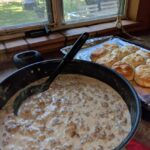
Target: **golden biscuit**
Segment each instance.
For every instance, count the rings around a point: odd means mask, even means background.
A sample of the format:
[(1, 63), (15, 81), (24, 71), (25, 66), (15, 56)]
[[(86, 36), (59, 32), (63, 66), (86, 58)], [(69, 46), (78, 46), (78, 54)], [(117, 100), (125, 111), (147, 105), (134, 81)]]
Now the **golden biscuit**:
[(113, 69), (117, 72), (123, 76), (128, 80), (130, 81), (133, 80), (134, 76), (134, 68), (130, 65), (126, 63), (119, 61), (120, 62), (115, 62), (117, 63), (113, 64), (112, 69)]
[(130, 54), (131, 54), (127, 48), (116, 48), (118, 49), (114, 49), (112, 52), (112, 54), (116, 55), (121, 59), (126, 56)]
[(150, 59), (147, 59), (146, 62), (147, 65), (150, 65)]
[(137, 84), (143, 87), (145, 87), (150, 88), (150, 65), (141, 65), (135, 68), (135, 74), (134, 79)]
[(112, 52), (111, 50), (111, 55), (117, 57), (118, 57), (118, 59), (124, 58), (123, 57), (122, 53), (119, 48), (117, 48), (118, 49), (114, 49)]
[(104, 66), (110, 67), (115, 63), (122, 59), (123, 55), (123, 54), (120, 50), (119, 48), (115, 49), (113, 51), (109, 51), (105, 56), (98, 59), (97, 60), (96, 62), (99, 64), (106, 65)]
[(136, 67), (142, 64), (145, 64), (145, 59), (140, 55), (136, 53), (133, 53), (125, 57), (120, 61), (123, 62), (124, 62), (129, 64), (134, 67)]
[(116, 55), (111, 54), (113, 53), (108, 53), (108, 54), (103, 57), (102, 57), (98, 59), (97, 59), (96, 63), (104, 65), (108, 67), (111, 67), (115, 62), (119, 61), (120, 58)]
[(102, 47), (112, 50), (120, 47), (116, 44), (112, 44), (106, 43), (102, 45), (104, 46)]
[(122, 47), (120, 49), (124, 55), (124, 57), (134, 52), (131, 50), (126, 46)]
[(127, 45), (124, 47), (128, 48), (128, 50), (132, 53), (134, 53), (138, 50), (140, 50), (140, 48), (136, 46), (131, 45)]
[(141, 50), (136, 51), (137, 54), (139, 54), (146, 59), (150, 59), (150, 52)]
[(93, 62), (96, 62), (97, 59), (103, 57), (105, 55), (109, 52), (109, 50), (105, 48), (99, 48), (101, 49), (97, 49), (91, 53), (90, 57)]

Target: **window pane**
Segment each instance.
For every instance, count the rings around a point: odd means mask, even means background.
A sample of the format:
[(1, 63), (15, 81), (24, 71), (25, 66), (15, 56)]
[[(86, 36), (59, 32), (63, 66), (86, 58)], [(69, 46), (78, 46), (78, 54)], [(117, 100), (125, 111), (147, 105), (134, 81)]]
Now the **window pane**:
[(17, 25), (27, 24), (41, 22), (49, 20), (47, 18), (46, 4), (46, 0), (0, 0), (0, 27), (16, 26)]
[[(63, 0), (64, 16), (65, 23), (66, 22), (81, 22), (89, 20), (93, 20), (106, 18), (110, 18), (116, 16), (118, 12), (118, 9), (119, 5), (118, 0)], [(124, 9), (124, 7), (120, 7), (123, 9)], [(123, 12), (125, 11), (120, 11)], [(124, 4), (123, 2), (122, 4)]]

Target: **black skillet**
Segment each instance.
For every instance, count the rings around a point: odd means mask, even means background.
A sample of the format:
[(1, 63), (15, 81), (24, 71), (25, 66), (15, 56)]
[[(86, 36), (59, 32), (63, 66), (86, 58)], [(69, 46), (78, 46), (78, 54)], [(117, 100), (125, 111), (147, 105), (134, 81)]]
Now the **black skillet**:
[[(102, 81), (106, 83), (115, 89), (122, 97), (126, 103), (129, 109), (131, 115), (131, 119), (132, 127), (130, 132), (126, 138), (122, 142), (115, 150), (121, 150), (131, 139), (134, 135), (140, 121), (141, 113), (141, 108), (139, 99), (135, 91), (129, 83), (123, 78), (112, 70), (100, 65), (93, 63), (85, 61), (79, 60), (73, 60), (63, 69), (62, 74), (80, 74), (95, 78)], [(33, 82), (50, 75), (58, 65), (60, 62), (60, 60), (47, 60), (45, 61), (39, 62), (29, 65), (18, 70), (0, 83), (0, 108), (4, 107), (4, 106), (13, 95), (17, 92)]]
[[(98, 65), (93, 63), (79, 60), (74, 60), (67, 65), (62, 72), (64, 74), (69, 74), (67, 73), (76, 74), (80, 74), (92, 77), (102, 81), (108, 84), (116, 90), (123, 98), (127, 104), (130, 111), (131, 117), (132, 128), (129, 134), (125, 139), (115, 150), (119, 150), (125, 146), (130, 140), (133, 136), (136, 130), (140, 120), (141, 111), (140, 108), (140, 102), (136, 93), (129, 83), (120, 76), (113, 71), (103, 66)], [(56, 67), (60, 62), (60, 60), (48, 60), (46, 61), (38, 62), (20, 69), (11, 75), (2, 82), (0, 84), (0, 89), (4, 89), (3, 90), (4, 93), (1, 93), (1, 96), (5, 96), (5, 100), (0, 100), (0, 108), (2, 108), (11, 97), (18, 91), (33, 82), (38, 80), (51, 74), (51, 73)]]

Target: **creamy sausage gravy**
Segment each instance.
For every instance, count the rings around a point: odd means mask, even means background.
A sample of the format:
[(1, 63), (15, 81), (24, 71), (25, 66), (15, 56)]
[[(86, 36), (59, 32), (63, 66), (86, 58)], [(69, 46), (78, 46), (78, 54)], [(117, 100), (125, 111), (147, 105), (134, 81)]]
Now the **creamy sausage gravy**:
[(9, 104), (0, 111), (0, 149), (3, 150), (111, 150), (118, 146), (124, 139), (127, 136), (131, 129), (131, 124), (130, 115), (127, 106), (119, 94), (113, 89), (109, 86), (102, 82), (95, 79), (80, 75), (70, 75), (59, 75), (55, 81), (52, 84), (49, 90), (43, 93), (38, 94), (31, 97), (22, 105), (19, 111), (19, 115), (17, 117), (13, 115), (12, 105)]

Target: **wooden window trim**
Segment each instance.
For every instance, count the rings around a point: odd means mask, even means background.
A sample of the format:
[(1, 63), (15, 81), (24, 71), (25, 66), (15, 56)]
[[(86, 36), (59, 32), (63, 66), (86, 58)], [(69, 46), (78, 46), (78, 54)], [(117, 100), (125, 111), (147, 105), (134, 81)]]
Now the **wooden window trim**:
[[(149, 18), (150, 10), (148, 9), (144, 10), (150, 5), (150, 2), (146, 0), (131, 0), (129, 1), (128, 2), (128, 13), (127, 15), (129, 20), (134, 20), (136, 22), (141, 23), (141, 26), (138, 27), (138, 30), (143, 30), (147, 29), (150, 25), (150, 20)], [(16, 30), (14, 30), (10, 28), (9, 29), (1, 30), (0, 33), (0, 41), (4, 41), (9, 40), (15, 38), (21, 38), (25, 37), (25, 36), (24, 32), (20, 32), (22, 31), (22, 26), (21, 26)], [(34, 29), (39, 29), (43, 28), (43, 24), (33, 24), (35, 25), (31, 25), (25, 28), (25, 32), (26, 31)], [(93, 23), (85, 24), (83, 22), (82, 26), (91, 26), (95, 24), (96, 26), (96, 22)], [(105, 26), (106, 23), (107, 25), (107, 22), (103, 22), (105, 23), (101, 23), (101, 26)], [(60, 29), (63, 31), (70, 30), (68, 29), (62, 28), (64, 29)], [(111, 19), (113, 20), (109, 20), (109, 22), (115, 21), (115, 18)], [(76, 27), (80, 27), (78, 26), (70, 26), (70, 28)], [(135, 6), (135, 1), (138, 3)], [(132, 9), (133, 5), (134, 3), (134, 9)], [(132, 28), (132, 30), (136, 30), (134, 29)], [(54, 9), (53, 11), (55, 11)], [(58, 31), (57, 29), (56, 31)], [(99, 27), (99, 24), (98, 25)], [(109, 28), (108, 29), (109, 31)]]
[[(50, 34), (51, 35), (45, 36), (34, 38), (24, 38), (24, 37), (11, 40), (9, 39), (1, 41), (0, 44), (3, 44), (5, 48), (6, 42), (7, 43), (13, 43), (11, 49), (15, 49), (16, 45), (22, 46), (22, 44), (19, 44), (20, 42), (20, 40), (23, 40), (27, 42), (28, 48), (33, 48), (39, 46), (44, 46), (48, 44), (54, 43), (56, 44), (60, 42), (60, 41), (58, 40), (60, 37), (64, 39), (61, 42), (62, 42), (66, 45), (68, 45), (67, 42), (73, 42), (78, 36), (84, 32), (86, 32), (90, 33), (91, 38), (92, 37), (96, 36), (100, 36), (108, 34), (109, 35), (115, 33), (119, 32), (118, 31), (116, 27), (116, 22), (114, 21), (112, 22), (88, 26), (78, 28), (74, 28), (60, 31), (55, 32)], [(133, 31), (133, 27), (136, 31), (138, 27), (139, 29), (140, 23), (127, 20), (123, 20), (123, 26), (129, 31)], [(1, 51), (5, 50), (9, 51), (10, 47), (6, 47), (8, 48), (0, 49)], [(18, 44), (13, 44), (16, 43), (17, 43), (18, 40), (19, 42)], [(28, 42), (28, 41), (32, 41), (33, 42)]]
[(139, 8), (140, 1), (143, 1), (141, 0), (129, 0), (128, 3), (127, 13), (128, 19), (135, 21), (137, 21), (137, 16)]
[[(63, 8), (62, 8), (63, 6), (62, 1), (57, 2), (57, 0), (55, 0), (55, 4), (56, 6), (59, 5), (60, 10), (59, 10), (57, 15), (60, 17), (54, 21), (57, 26), (52, 26), (51, 29), (52, 31), (56, 31), (68, 29), (81, 27), (86, 26), (98, 24), (103, 23), (101, 24), (111, 22), (116, 20), (117, 17), (105, 18), (104, 19), (90, 20), (88, 22), (88, 20), (84, 22), (82, 22), (64, 23), (66, 22), (62, 19), (64, 18), (62, 13), (61, 13)], [(128, 1), (130, 0), (126, 0), (125, 4), (124, 8), (125, 6), (124, 12), (122, 18), (123, 19), (127, 19), (127, 13), (128, 3), (129, 5)], [(61, 19), (61, 24), (60, 22)]]
[[(2, 36), (16, 34), (17, 38), (18, 37), (22, 35), (23, 37), (24, 33), (24, 32), (39, 29), (43, 29), (46, 24), (50, 29), (52, 31), (57, 31), (65, 29), (68, 29), (76, 27), (82, 27), (86, 25), (92, 25), (96, 24), (109, 22), (117, 20), (116, 19), (116, 17), (109, 18), (96, 20), (91, 21), (87, 21), (79, 23), (67, 24), (63, 24), (64, 20), (63, 22), (62, 5), (63, 5), (61, 0), (51, 0), (51, 3), (52, 4), (48, 3), (48, 5), (53, 5), (52, 6), (52, 13), (55, 14), (53, 19), (51, 17), (52, 23), (44, 22), (34, 23), (27, 25), (23, 25), (13, 26), (5, 28), (0, 28), (0, 36)], [(125, 10), (126, 11), (123, 17), (121, 18), (126, 19), (127, 17), (127, 11)], [(126, 9), (129, 6), (125, 6)], [(50, 19), (50, 16), (47, 18)], [(49, 2), (50, 0), (46, 0)]]

